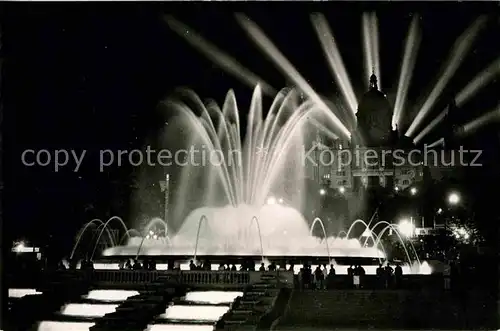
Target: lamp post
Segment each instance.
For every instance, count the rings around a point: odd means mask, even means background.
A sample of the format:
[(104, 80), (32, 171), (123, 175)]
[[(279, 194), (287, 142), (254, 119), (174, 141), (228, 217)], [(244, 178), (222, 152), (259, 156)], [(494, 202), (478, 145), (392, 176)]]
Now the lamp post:
[[(456, 192), (450, 192), (447, 197), (447, 202), (450, 207), (449, 209), (455, 207), (459, 205), (461, 201), (461, 199), (460, 195)], [(448, 220), (449, 219), (445, 218), (445, 228), (448, 229)]]
[(167, 220), (168, 216), (169, 196), (169, 183), (170, 179), (169, 174), (166, 174), (165, 177), (165, 181), (160, 181), (161, 192), (164, 192), (164, 221), (168, 226), (168, 222)]

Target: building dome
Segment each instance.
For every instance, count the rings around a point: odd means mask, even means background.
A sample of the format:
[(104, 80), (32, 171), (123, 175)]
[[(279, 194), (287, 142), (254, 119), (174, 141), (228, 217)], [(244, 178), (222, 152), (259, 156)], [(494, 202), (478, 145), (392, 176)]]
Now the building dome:
[(378, 90), (376, 75), (372, 74), (370, 78), (370, 90), (364, 94), (358, 106), (357, 119), (357, 132), (362, 144), (368, 146), (380, 146), (388, 144), (391, 140), (392, 126), (392, 108), (384, 93)]

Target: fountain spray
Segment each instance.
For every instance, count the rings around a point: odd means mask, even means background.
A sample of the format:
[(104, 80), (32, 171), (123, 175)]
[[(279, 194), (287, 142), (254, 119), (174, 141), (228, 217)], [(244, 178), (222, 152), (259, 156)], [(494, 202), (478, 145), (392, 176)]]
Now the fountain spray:
[(169, 196), (169, 183), (170, 179), (169, 174), (166, 174), (165, 177), (165, 181), (160, 181), (161, 191), (162, 192), (164, 192), (164, 221), (167, 225), (167, 230), (168, 228), (168, 222), (167, 220), (168, 216)]

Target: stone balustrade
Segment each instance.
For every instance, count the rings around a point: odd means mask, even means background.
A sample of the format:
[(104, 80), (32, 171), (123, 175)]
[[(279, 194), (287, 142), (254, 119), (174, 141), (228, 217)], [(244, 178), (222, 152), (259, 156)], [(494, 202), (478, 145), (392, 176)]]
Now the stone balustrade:
[(156, 281), (159, 275), (160, 271), (134, 270), (136, 271), (128, 270), (94, 270), (90, 276), (93, 283), (115, 283), (124, 284), (147, 283), (152, 283)]
[(82, 275), (93, 284), (98, 285), (140, 285), (155, 284), (171, 281), (186, 285), (224, 286), (235, 286), (239, 287), (257, 283), (265, 279), (287, 286), (293, 287), (293, 273), (288, 271), (265, 272), (251, 271), (212, 271), (196, 270), (188, 271), (126, 270), (93, 270), (91, 271), (71, 272), (63, 271), (57, 273), (71, 273), (75, 277), (79, 277)]

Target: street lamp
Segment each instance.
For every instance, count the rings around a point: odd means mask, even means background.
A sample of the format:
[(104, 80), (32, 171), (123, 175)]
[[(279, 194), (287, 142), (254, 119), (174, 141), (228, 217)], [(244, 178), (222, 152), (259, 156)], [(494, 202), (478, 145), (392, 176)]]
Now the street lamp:
[(404, 235), (406, 237), (412, 237), (414, 234), (415, 228), (413, 224), (410, 220), (404, 219), (400, 221), (400, 222), (398, 225), (398, 229), (400, 233)]
[(326, 195), (326, 190), (324, 189), (320, 189), (319, 192), (320, 195), (322, 196)]
[(459, 204), (460, 202), (460, 197), (457, 192), (453, 192), (448, 195), (448, 203), (453, 206)]
[(15, 245), (14, 250), (14, 251), (18, 253), (23, 252), (23, 251), (25, 248), (25, 244), (22, 240), (21, 242), (19, 242)]

